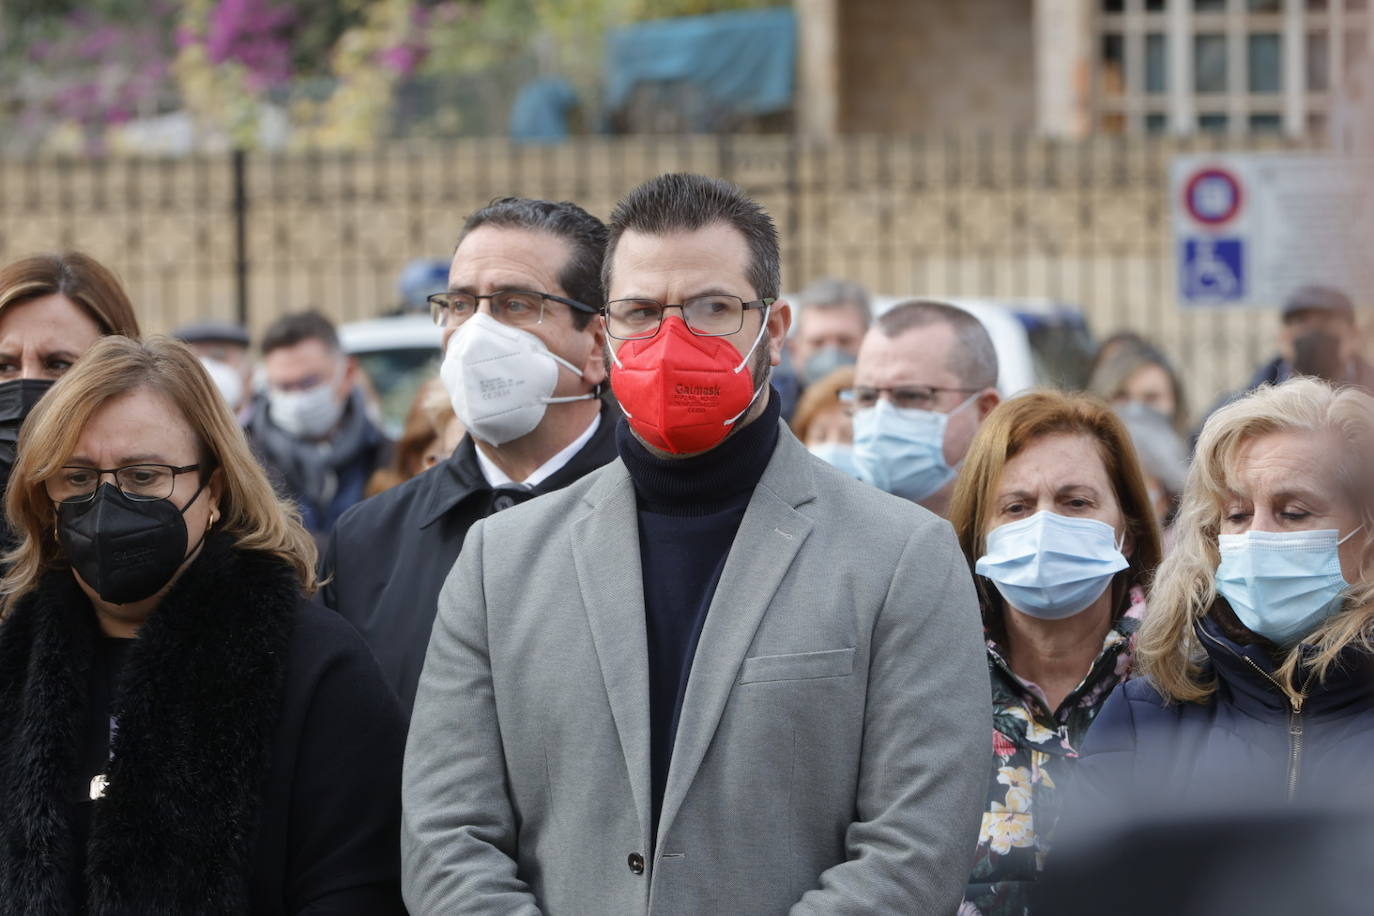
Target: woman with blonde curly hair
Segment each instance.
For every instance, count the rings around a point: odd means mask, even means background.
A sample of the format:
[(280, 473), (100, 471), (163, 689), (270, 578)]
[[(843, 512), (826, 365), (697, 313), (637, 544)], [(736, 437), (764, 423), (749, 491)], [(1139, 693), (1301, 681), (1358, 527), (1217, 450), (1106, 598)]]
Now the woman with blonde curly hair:
[(1126, 683), (1110, 697), (1089, 733), (1079, 770), (1085, 796), (1120, 798), (1122, 792), (1182, 802), (1213, 801), (1235, 790), (1273, 800), (1300, 798), (1330, 788), (1365, 768), (1374, 748), (1374, 505), (1371, 501), (1371, 457), (1374, 453), (1374, 398), (1353, 388), (1335, 390), (1318, 380), (1302, 378), (1258, 390), (1216, 411), (1202, 429), (1176, 521), (1177, 541), (1160, 568), (1151, 595), (1151, 612), (1138, 634), (1137, 664), (1144, 677)]
[(223, 399), (190, 349), (165, 337), (137, 342), (113, 335), (97, 341), (36, 406), (26, 425), (5, 506), (20, 538), (0, 587), (0, 809), (0, 913), (399, 913), (399, 787), (404, 728), (397, 703), (361, 638), (341, 619), (313, 603), (315, 548), (294, 510), (278, 501)]

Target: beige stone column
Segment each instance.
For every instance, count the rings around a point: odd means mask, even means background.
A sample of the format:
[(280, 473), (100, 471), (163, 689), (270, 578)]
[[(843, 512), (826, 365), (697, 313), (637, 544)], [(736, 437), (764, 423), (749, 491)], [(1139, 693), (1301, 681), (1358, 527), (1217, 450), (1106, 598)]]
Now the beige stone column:
[(1036, 122), (1039, 132), (1049, 136), (1073, 138), (1085, 136), (1091, 130), (1093, 53), (1093, 0), (1034, 0), (1034, 17)]
[(796, 111), (798, 131), (804, 136), (816, 139), (830, 139), (838, 133), (841, 88), (839, 71), (840, 51), (837, 0), (793, 0), (798, 26), (798, 51), (796, 81)]

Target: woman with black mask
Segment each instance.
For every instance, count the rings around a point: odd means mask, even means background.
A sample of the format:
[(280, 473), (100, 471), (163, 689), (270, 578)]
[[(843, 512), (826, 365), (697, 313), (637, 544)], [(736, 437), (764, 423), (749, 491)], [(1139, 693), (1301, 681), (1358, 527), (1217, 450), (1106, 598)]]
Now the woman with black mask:
[(399, 788), (404, 726), (397, 702), (360, 637), (342, 619), (313, 603), (315, 549), (294, 510), (278, 501), (223, 400), (192, 351), (168, 339), (98, 341), (35, 408), (24, 430), (6, 507), (21, 540), (0, 588), (0, 811), (0, 913), (404, 913), (399, 894)]
[[(140, 332), (131, 302), (113, 272), (88, 256), (78, 252), (29, 256), (0, 268), (0, 494), (4, 491), (13, 466), (19, 429), (35, 403), (99, 337), (114, 334), (137, 338)], [(15, 546), (6, 529), (0, 532), (1, 548)]]

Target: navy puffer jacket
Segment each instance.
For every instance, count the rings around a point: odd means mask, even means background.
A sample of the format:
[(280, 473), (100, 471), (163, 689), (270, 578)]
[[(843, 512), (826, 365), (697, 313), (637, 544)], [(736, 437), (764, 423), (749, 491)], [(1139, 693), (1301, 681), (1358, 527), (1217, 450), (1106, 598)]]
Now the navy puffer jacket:
[(1144, 678), (1120, 684), (1106, 702), (1085, 738), (1072, 808), (1081, 814), (1123, 804), (1131, 797), (1148, 804), (1161, 798), (1186, 806), (1203, 802), (1214, 803), (1234, 794), (1273, 800), (1316, 798), (1324, 800), (1365, 783), (1374, 752), (1374, 658), (1356, 648), (1347, 649), (1323, 680), (1311, 682), (1302, 699), (1290, 699), (1273, 678), (1276, 667), (1265, 644), (1245, 645), (1228, 636), (1216, 617), (1230, 610), (1220, 605), (1196, 626), (1217, 688), (1205, 703), (1167, 703)]

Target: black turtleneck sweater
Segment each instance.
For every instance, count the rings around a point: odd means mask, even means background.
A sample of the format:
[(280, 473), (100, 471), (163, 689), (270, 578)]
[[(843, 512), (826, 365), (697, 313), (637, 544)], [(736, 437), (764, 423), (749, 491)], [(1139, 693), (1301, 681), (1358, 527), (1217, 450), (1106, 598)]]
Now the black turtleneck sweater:
[(655, 837), (680, 711), (700, 634), (728, 554), (749, 501), (773, 453), (778, 437), (780, 397), (773, 390), (763, 414), (708, 452), (685, 459), (667, 459), (654, 456), (634, 437), (623, 419), (617, 431), (617, 446), (635, 486), (648, 646), (653, 833)]

